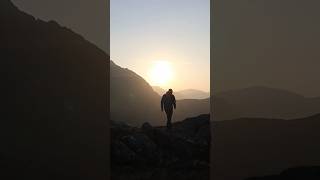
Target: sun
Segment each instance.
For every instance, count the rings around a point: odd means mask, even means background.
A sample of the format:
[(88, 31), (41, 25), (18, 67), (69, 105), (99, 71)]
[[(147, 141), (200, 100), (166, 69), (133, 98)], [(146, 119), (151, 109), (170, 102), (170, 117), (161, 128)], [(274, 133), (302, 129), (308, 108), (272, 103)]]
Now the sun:
[(148, 75), (149, 77), (150, 83), (155, 86), (164, 86), (168, 85), (169, 81), (171, 81), (173, 76), (172, 64), (170, 62), (166, 61), (155, 61), (152, 66), (150, 70)]

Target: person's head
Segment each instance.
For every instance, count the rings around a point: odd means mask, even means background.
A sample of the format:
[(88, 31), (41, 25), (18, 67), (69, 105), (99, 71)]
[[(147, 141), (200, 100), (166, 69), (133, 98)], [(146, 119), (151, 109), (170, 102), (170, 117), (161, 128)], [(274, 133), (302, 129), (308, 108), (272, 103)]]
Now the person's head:
[(170, 89), (167, 91), (171, 94), (174, 92), (172, 91), (174, 90)]

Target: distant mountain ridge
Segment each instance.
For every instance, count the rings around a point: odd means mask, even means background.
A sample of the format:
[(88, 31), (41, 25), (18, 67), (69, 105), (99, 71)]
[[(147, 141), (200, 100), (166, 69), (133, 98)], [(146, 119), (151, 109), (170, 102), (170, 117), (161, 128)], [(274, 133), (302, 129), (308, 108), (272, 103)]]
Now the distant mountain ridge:
[(247, 88), (227, 91), (214, 94), (213, 101), (213, 105), (217, 108), (213, 109), (215, 116), (215, 120), (225, 120), (237, 118), (242, 117), (251, 117), (272, 118), (289, 119), (303, 117), (312, 115), (320, 112), (320, 98), (308, 98), (298, 94), (285, 90), (260, 86), (256, 86)]
[(210, 97), (210, 93), (208, 92), (203, 91), (195, 89), (186, 89), (184, 90), (178, 91), (178, 95), (177, 98), (180, 99), (206, 99)]
[[(210, 93), (195, 89), (184, 89), (186, 90), (176, 91), (174, 89), (174, 94), (177, 100), (188, 99), (206, 99), (210, 97)], [(161, 97), (167, 90), (164, 89), (158, 86), (152, 86), (153, 90), (159, 94)]]

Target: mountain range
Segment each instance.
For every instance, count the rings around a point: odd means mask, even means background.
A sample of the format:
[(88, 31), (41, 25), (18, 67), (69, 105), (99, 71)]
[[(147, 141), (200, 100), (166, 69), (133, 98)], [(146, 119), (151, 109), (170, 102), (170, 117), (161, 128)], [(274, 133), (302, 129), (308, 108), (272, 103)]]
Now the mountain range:
[(213, 107), (214, 105), (213, 113), (215, 116), (214, 120), (225, 120), (243, 117), (252, 117), (269, 118), (288, 119), (297, 118), (309, 116), (320, 112), (320, 97), (314, 97), (310, 98), (285, 90), (260, 86), (256, 86), (252, 87), (227, 91), (215, 94), (213, 98)]
[[(203, 91), (195, 89), (184, 89), (186, 90), (174, 91), (174, 94), (177, 100), (186, 99), (206, 99), (210, 97), (210, 93), (208, 92)], [(153, 90), (155, 91), (161, 96), (168, 91), (158, 86), (152, 86)]]
[[(229, 120), (243, 117), (258, 118), (264, 118), (291, 119), (309, 116), (319, 112), (320, 102), (320, 97), (306, 97), (290, 91), (280, 89), (261, 86), (254, 86), (246, 88), (225, 91), (213, 94), (213, 121)], [(166, 90), (158, 87), (152, 87), (141, 77), (132, 71), (118, 66), (112, 63), (111, 68), (111, 99), (111, 113), (114, 120), (125, 121), (133, 125), (141, 125), (142, 122), (148, 121), (155, 125), (160, 125), (164, 123), (164, 118), (159, 111), (161, 94)], [(177, 121), (200, 114), (204, 114), (210, 112), (210, 98), (204, 99), (179, 99), (177, 102), (178, 107), (175, 113), (175, 120)], [(174, 92), (175, 96), (179, 96), (180, 92)], [(193, 92), (199, 92), (196, 90), (190, 90)]]
[[(314, 97), (310, 98), (285, 90), (260, 86), (255, 86), (246, 88), (214, 93), (213, 98), (213, 120), (217, 121), (234, 119), (244, 117), (290, 119), (309, 116), (319, 112), (320, 102), (320, 97)], [(113, 118), (121, 121), (127, 119), (131, 115), (133, 122), (126, 121), (138, 125), (147, 120), (156, 125), (163, 123), (163, 117), (156, 119), (161, 116), (159, 110), (161, 94), (166, 90), (158, 87), (152, 87), (141, 77), (127, 69), (114, 65), (119, 70), (116, 72), (111, 71), (111, 77), (121, 77), (122, 79), (111, 78), (111, 83), (112, 97), (111, 106), (115, 104), (119, 106), (114, 107), (114, 114), (120, 116)], [(209, 112), (210, 104), (209, 98), (205, 99), (181, 99), (177, 101), (178, 107), (176, 113), (176, 120), (180, 120)], [(127, 113), (121, 113), (120, 111), (126, 108), (124, 105), (127, 105)], [(177, 98), (180, 92), (174, 92)], [(136, 98), (139, 100), (128, 100)]]
[[(121, 121), (129, 124), (133, 126), (140, 126), (142, 123), (147, 122), (151, 123), (153, 125), (161, 125), (165, 124), (165, 114), (161, 110), (160, 104), (161, 96), (153, 90), (152, 86), (149, 85), (142, 77), (138, 75), (134, 72), (126, 68), (122, 68), (111, 61), (110, 66), (110, 105), (111, 119), (115, 121)], [(209, 99), (197, 100), (199, 99), (185, 99), (181, 100), (177, 100), (177, 108), (175, 112), (173, 117), (174, 121), (180, 121), (186, 118), (196, 116), (200, 114), (206, 114), (210, 112), (210, 103)]]

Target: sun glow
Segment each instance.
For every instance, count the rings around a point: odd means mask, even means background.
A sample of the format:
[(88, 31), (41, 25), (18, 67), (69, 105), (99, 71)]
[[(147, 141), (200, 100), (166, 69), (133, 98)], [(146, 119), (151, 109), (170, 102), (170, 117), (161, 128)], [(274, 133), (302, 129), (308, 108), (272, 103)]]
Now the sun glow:
[(166, 61), (155, 61), (148, 74), (151, 85), (158, 86), (166, 86), (172, 80), (173, 76), (172, 64), (170, 62)]

